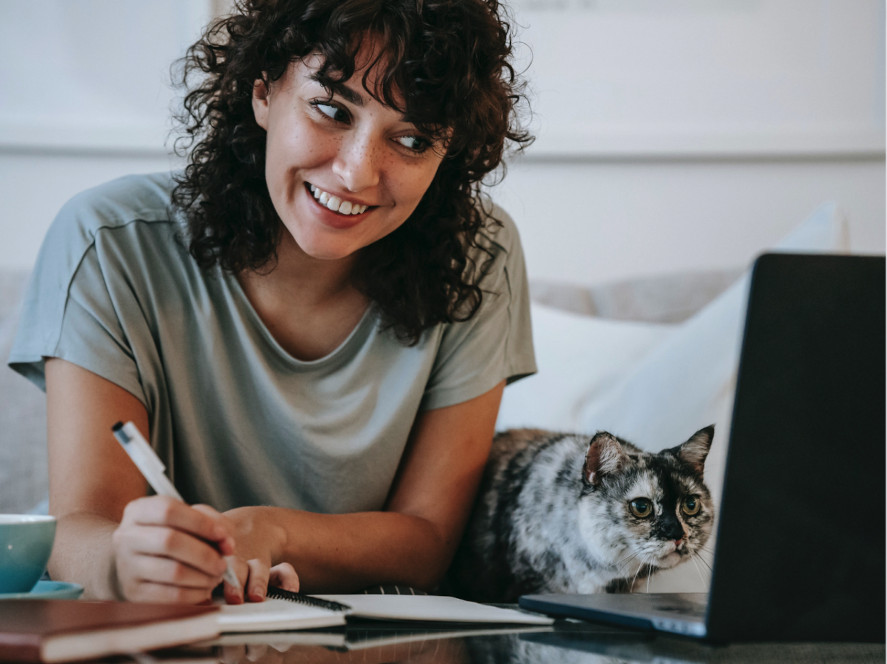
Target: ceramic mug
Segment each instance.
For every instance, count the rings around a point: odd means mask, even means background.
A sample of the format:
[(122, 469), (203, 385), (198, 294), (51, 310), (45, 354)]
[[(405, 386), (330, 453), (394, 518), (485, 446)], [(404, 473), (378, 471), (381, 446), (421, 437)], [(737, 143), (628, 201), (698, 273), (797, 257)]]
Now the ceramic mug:
[(56, 528), (56, 517), (42, 515), (0, 514), (0, 594), (30, 592), (41, 577), (45, 569), (52, 550)]

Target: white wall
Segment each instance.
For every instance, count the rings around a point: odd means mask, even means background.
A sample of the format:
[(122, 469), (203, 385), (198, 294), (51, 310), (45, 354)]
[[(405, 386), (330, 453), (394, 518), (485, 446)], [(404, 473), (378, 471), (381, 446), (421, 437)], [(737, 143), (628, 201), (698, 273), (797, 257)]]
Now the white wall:
[[(861, 252), (885, 252), (884, 79), (884, 0), (513, 0), (522, 38), (534, 51), (521, 51), (533, 88), (537, 143), (522, 157), (511, 162), (507, 180), (492, 193), (519, 221), (532, 277), (589, 282), (663, 271), (741, 265), (785, 234), (823, 201), (838, 201), (848, 216), (852, 248)], [(0, 0), (0, 195), (5, 213), (0, 218), (0, 266), (31, 266), (46, 228), (60, 205), (79, 190), (125, 173), (166, 169), (173, 162), (164, 146), (171, 92), (166, 85), (167, 70), (214, 7), (208, 0)]]
[(743, 266), (762, 250), (773, 245), (824, 202), (839, 201), (848, 221), (852, 250), (867, 253), (885, 253), (885, 171), (883, 158), (849, 158), (836, 160), (761, 160), (611, 161), (577, 160), (563, 162), (526, 160), (512, 167), (496, 197), (519, 222), (531, 277), (590, 283), (665, 272)]
[(523, 61), (531, 78), (538, 141), (512, 169), (497, 198), (515, 215), (522, 230), (531, 274), (543, 278), (592, 282), (643, 273), (741, 265), (778, 240), (824, 201), (838, 201), (847, 214), (853, 250), (883, 253), (885, 244), (884, 93), (884, 0), (513, 0), (517, 24), (522, 25)]

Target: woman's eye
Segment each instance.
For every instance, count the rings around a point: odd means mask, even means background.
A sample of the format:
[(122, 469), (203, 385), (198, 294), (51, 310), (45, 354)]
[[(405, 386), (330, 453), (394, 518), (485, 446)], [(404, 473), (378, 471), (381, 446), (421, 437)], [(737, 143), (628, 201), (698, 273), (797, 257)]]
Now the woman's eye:
[(629, 508), (633, 515), (639, 518), (646, 518), (652, 515), (653, 511), (653, 504), (649, 499), (643, 498), (637, 498), (629, 501)]
[(681, 507), (685, 515), (693, 516), (699, 513), (701, 509), (701, 502), (694, 496), (688, 496), (683, 499)]
[(431, 146), (431, 142), (427, 139), (421, 136), (408, 135), (397, 137), (395, 140), (404, 147), (414, 152), (420, 153), (426, 151)]
[(349, 116), (346, 110), (335, 104), (322, 101), (312, 101), (311, 104), (318, 112), (332, 120), (339, 122), (346, 122), (349, 120)]

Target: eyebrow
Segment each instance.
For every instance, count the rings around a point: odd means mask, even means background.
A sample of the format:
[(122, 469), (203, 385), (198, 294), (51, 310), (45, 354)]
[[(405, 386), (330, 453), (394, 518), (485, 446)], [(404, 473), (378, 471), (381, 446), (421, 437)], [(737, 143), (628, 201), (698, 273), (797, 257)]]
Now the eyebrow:
[(329, 81), (325, 82), (320, 80), (316, 75), (310, 78), (329, 90), (332, 94), (340, 96), (348, 102), (358, 106), (364, 106), (364, 98), (356, 91), (346, 86), (344, 83), (336, 81)]
[[(338, 81), (323, 81), (316, 74), (310, 76), (311, 80), (315, 81), (329, 91), (333, 96), (337, 95), (341, 97), (346, 101), (360, 107), (365, 106), (365, 98), (358, 92), (347, 86), (344, 82)], [(402, 117), (402, 121), (411, 124), (416, 124), (407, 112)]]

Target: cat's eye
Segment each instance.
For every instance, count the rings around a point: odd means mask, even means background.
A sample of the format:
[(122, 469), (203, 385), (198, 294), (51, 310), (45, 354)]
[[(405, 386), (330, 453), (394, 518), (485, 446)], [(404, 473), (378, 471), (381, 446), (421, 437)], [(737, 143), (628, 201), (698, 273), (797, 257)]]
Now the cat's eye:
[(700, 502), (696, 496), (687, 496), (682, 500), (681, 507), (684, 514), (688, 516), (693, 516), (699, 513), (701, 509), (701, 500)]
[(646, 498), (637, 498), (629, 501), (629, 508), (633, 515), (639, 518), (646, 518), (652, 515), (653, 511), (653, 502)]

